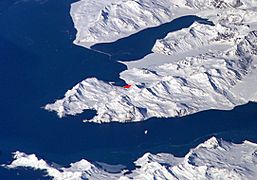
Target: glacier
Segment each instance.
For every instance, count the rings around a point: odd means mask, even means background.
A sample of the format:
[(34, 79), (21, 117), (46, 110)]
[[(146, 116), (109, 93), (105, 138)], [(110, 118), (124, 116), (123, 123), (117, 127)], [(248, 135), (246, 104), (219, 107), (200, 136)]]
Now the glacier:
[[(238, 105), (244, 104), (250, 101), (257, 101), (257, 28), (257, 1), (243, 0), (214, 1), (210, 0), (192, 1), (168, 1), (164, 0), (152, 1), (133, 1), (127, 0), (102, 2), (82, 0), (72, 5), (71, 12), (75, 26), (78, 30), (77, 37), (75, 43), (84, 47), (83, 42), (93, 44), (110, 41), (127, 36), (142, 29), (169, 21), (185, 12), (205, 17), (213, 22), (214, 26), (195, 22), (190, 27), (169, 33), (164, 39), (158, 39), (152, 49), (152, 53), (141, 59), (135, 61), (121, 62), (127, 66), (127, 70), (120, 73), (120, 78), (133, 87), (126, 89), (92, 77), (84, 80), (66, 92), (63, 99), (58, 100), (45, 106), (46, 110), (57, 112), (58, 116), (75, 115), (82, 113), (87, 109), (97, 110), (97, 115), (89, 121), (98, 123), (109, 122), (131, 122), (142, 121), (154, 117), (165, 118), (183, 116), (206, 110), (213, 109), (229, 110)], [(143, 18), (144, 22), (131, 29), (113, 22), (128, 16), (133, 9), (139, 12), (132, 12), (131, 20), (126, 19), (126, 23), (130, 23), (141, 22), (136, 18)], [(106, 21), (102, 18), (101, 11), (108, 11), (108, 17)], [(154, 21), (150, 15), (143, 17), (139, 14), (154, 14), (159, 21)], [(98, 31), (88, 31), (93, 28)], [(161, 9), (155, 12), (157, 7)], [(91, 11), (86, 11), (88, 7)], [(84, 39), (84, 37), (93, 39)], [(117, 29), (121, 30), (116, 33)]]
[(18, 151), (14, 152), (13, 158), (14, 158), (10, 164), (4, 164), (1, 166), (9, 169), (22, 168), (27, 168), (44, 171), (46, 175), (51, 177), (56, 180), (71, 180), (88, 179), (92, 180), (103, 179), (115, 180), (118, 179), (122, 180), (135, 179), (139, 180), (168, 179), (186, 179), (190, 180), (199, 179), (244, 179), (253, 180), (257, 178), (257, 144), (247, 141), (240, 144), (236, 144), (212, 137), (191, 150), (183, 157), (176, 157), (171, 154), (165, 153), (160, 153), (156, 154), (146, 153), (134, 162), (135, 166), (134, 170), (129, 170), (121, 165), (110, 165), (103, 163), (92, 163), (84, 159), (70, 164), (70, 167), (62, 167), (53, 163), (48, 163), (43, 159), (38, 158), (35, 154), (28, 154)]

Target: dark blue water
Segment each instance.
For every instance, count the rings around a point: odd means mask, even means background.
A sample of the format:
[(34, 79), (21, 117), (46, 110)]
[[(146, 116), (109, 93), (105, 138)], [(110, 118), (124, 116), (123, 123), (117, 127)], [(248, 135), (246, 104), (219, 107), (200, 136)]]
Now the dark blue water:
[[(181, 118), (158, 119), (154, 118), (142, 123), (120, 124), (116, 123), (102, 124), (83, 123), (81, 120), (95, 114), (90, 111), (79, 116), (60, 119), (53, 113), (46, 112), (41, 107), (57, 98), (61, 98), (66, 91), (82, 80), (89, 77), (96, 77), (102, 80), (120, 82), (119, 73), (127, 68), (114, 58), (110, 58), (106, 55), (73, 45), (72, 41), (75, 37), (75, 30), (68, 11), (73, 0), (52, 1), (30, 1), (17, 3), (13, 1), (1, 1), (0, 16), (0, 108), (1, 115), (0, 120), (0, 164), (11, 160), (11, 152), (18, 150), (28, 153), (34, 153), (50, 162), (54, 162), (65, 165), (83, 158), (93, 161), (107, 162), (113, 164), (121, 163), (133, 168), (132, 162), (146, 152), (169, 152), (182, 157), (191, 148), (213, 135), (235, 142), (239, 142), (245, 139), (257, 142), (257, 117), (257, 103), (251, 103), (238, 107), (231, 111), (208, 111)], [(37, 172), (26, 173), (22, 170), (16, 171), (12, 170), (0, 169), (0, 176), (10, 180), (18, 174), (25, 179), (34, 179), (43, 173)], [(132, 43), (120, 48), (127, 52), (129, 51), (124, 47), (133, 47)], [(148, 53), (150, 48), (146, 47), (140, 56)], [(127, 60), (135, 58), (137, 55), (128, 56)], [(109, 43), (107, 50), (115, 47), (115, 42), (112, 47)], [(148, 134), (143, 134), (147, 128)], [(124, 42), (131, 42), (125, 38)]]
[(163, 39), (169, 32), (176, 31), (186, 28), (193, 24), (195, 21), (202, 24), (206, 24), (211, 26), (214, 25), (211, 21), (208, 21), (208, 19), (204, 19), (193, 15), (186, 16), (180, 17), (168, 23), (163, 24), (159, 26), (150, 28), (143, 30), (138, 33), (134, 34), (111, 43), (105, 43), (93, 45), (91, 48), (100, 51), (104, 52), (110, 55), (112, 59), (116, 59), (124, 61), (138, 60), (151, 53), (152, 53), (152, 49), (157, 39)]

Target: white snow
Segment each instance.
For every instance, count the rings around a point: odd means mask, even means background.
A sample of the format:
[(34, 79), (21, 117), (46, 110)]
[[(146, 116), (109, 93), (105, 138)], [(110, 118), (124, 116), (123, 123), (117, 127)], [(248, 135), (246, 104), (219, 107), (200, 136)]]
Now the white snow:
[(247, 82), (252, 84), (252, 92), (256, 92), (257, 88), (257, 81), (248, 81), (248, 76), (256, 71), (256, 45), (254, 44), (257, 39), (257, 32), (253, 31), (231, 48), (223, 52), (213, 50), (212, 52), (193, 57), (187, 57), (184, 59), (168, 63), (156, 66), (149, 66), (146, 68), (134, 68), (124, 71), (119, 75), (129, 84), (134, 84), (130, 89), (126, 89), (112, 85), (94, 78), (87, 79), (78, 84), (66, 93), (64, 98), (55, 102), (54, 104), (49, 104), (44, 107), (48, 110), (56, 111), (60, 117), (68, 114), (73, 115), (81, 113), (86, 109), (93, 109), (97, 110), (97, 114), (91, 121), (100, 123), (113, 121), (124, 122), (138, 121), (145, 120), (151, 117), (167, 117), (182, 116), (209, 109), (231, 109), (237, 105), (247, 103), (249, 100), (256, 101), (256, 98), (250, 97), (248, 93), (242, 93), (241, 89), (248, 88), (243, 86), (235, 86), (238, 84), (243, 84)]
[[(35, 154), (28, 155), (18, 151), (14, 153), (14, 160), (8, 165), (1, 165), (7, 168), (32, 168), (32, 169), (45, 171), (47, 175), (52, 177), (56, 180), (71, 180), (88, 179), (92, 180), (101, 179), (117, 179), (124, 180), (133, 179), (140, 180), (183, 179), (187, 180), (204, 179), (229, 179), (238, 180), (242, 179), (255, 180), (257, 177), (257, 145), (248, 141), (245, 141), (241, 144), (233, 144), (213, 137), (205, 142), (190, 150), (190, 152), (183, 157), (175, 157), (171, 154), (163, 153), (156, 154), (156, 155), (148, 153), (145, 154), (135, 162), (136, 168), (130, 172), (125, 169), (120, 169), (119, 172), (108, 172), (104, 169), (106, 165), (111, 169), (112, 165), (104, 164), (102, 167), (100, 162), (97, 166), (83, 159), (79, 162), (73, 163), (68, 168), (62, 167), (58, 168), (45, 162), (45, 160), (37, 158)], [(112, 166), (117, 169), (117, 166)]]
[[(234, 7), (247, 8), (256, 6), (256, 1), (246, 0), (107, 0), (102, 1), (96, 0), (81, 0), (72, 4), (70, 13), (73, 19), (74, 24), (77, 31), (76, 39), (74, 43), (85, 47), (89, 47), (94, 44), (108, 42), (112, 42), (121, 38), (128, 36), (148, 27), (153, 27), (170, 21), (180, 16), (199, 13), (200, 9), (202, 11), (216, 9), (224, 9)], [(202, 17), (205, 17), (206, 13), (202, 13)]]
[(35, 154), (32, 154), (28, 155), (22, 152), (16, 151), (13, 156), (14, 160), (10, 165), (1, 165), (3, 166), (11, 169), (20, 167), (27, 168), (31, 168), (37, 170), (41, 170), (45, 172), (46, 172), (47, 176), (53, 177), (56, 180), (78, 180), (83, 178), (81, 177), (87, 176), (91, 178), (92, 179), (103, 179), (107, 177), (111, 180), (117, 179), (118, 176), (112, 175), (102, 169), (100, 169), (86, 160), (83, 159), (75, 163), (71, 163), (69, 168), (61, 167), (55, 167), (55, 165), (49, 164), (44, 160), (42, 159), (38, 159)]
[[(94, 44), (99, 43), (107, 42), (111, 42), (130, 35), (148, 27), (156, 26), (164, 23), (170, 21), (180, 14), (184, 14), (185, 8), (175, 15), (173, 11), (176, 5), (167, 0), (150, 1), (148, 0), (106, 0), (102, 1), (96, 0), (82, 0), (72, 4), (70, 13), (72, 17), (75, 27), (77, 31), (76, 39), (74, 43), (85, 47), (89, 47)], [(186, 7), (186, 11), (188, 10)]]
[[(123, 63), (127, 65), (128, 69), (120, 73), (120, 78), (133, 86), (129, 89), (124, 89), (94, 78), (89, 78), (79, 83), (66, 93), (64, 98), (45, 106), (46, 110), (57, 112), (59, 117), (78, 114), (87, 109), (93, 109), (97, 111), (97, 115), (89, 121), (98, 123), (115, 121), (120, 122), (128, 122), (141, 121), (153, 117), (170, 117), (183, 116), (205, 110), (214, 109), (230, 110), (236, 106), (252, 101), (257, 101), (257, 81), (256, 77), (257, 71), (257, 34), (255, 30), (257, 22), (257, 13), (256, 2), (248, 0), (242, 1), (229, 0), (225, 1), (200, 0), (172, 1), (159, 0), (154, 2), (150, 1), (111, 1), (99, 3), (95, 1), (83, 0), (75, 4), (76, 9), (89, 9), (78, 21), (74, 20), (75, 26), (81, 23), (86, 30), (88, 26), (82, 23), (97, 25), (93, 29), (112, 34), (107, 36), (113, 40), (112, 35), (116, 37), (115, 27), (101, 24), (102, 20), (94, 21), (87, 13), (91, 14), (104, 8), (109, 13), (108, 22), (123, 17), (125, 12), (132, 15), (129, 23), (140, 22), (135, 18), (141, 18), (141, 14), (152, 14), (143, 18), (145, 22), (156, 22), (148, 19), (153, 14), (160, 19), (159, 24), (174, 18), (173, 13), (166, 8), (171, 7), (183, 11), (186, 7), (211, 20), (216, 26), (205, 25), (196, 22), (188, 28), (169, 33), (164, 39), (157, 40), (152, 50), (154, 53), (147, 56), (141, 60)], [(96, 43), (94, 35), (99, 35), (100, 39), (105, 40), (98, 31), (93, 34), (87, 34), (86, 37), (93, 38), (92, 42)], [(164, 14), (160, 15), (161, 9), (167, 9)], [(128, 28), (120, 26), (120, 30), (127, 30)], [(124, 37), (127, 32), (116, 35)], [(71, 14), (77, 14), (73, 7)], [(149, 24), (140, 28), (146, 28)], [(135, 32), (135, 28), (129, 32)], [(95, 5), (95, 8), (88, 8)], [(138, 11), (132, 13), (132, 10)]]

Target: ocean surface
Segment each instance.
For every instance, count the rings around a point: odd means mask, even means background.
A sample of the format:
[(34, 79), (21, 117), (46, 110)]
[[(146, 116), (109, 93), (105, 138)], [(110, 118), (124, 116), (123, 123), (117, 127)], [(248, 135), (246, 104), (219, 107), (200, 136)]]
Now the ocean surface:
[[(123, 164), (133, 169), (133, 161), (147, 152), (157, 153), (166, 152), (179, 156), (183, 156), (192, 148), (214, 135), (220, 138), (234, 142), (240, 142), (246, 139), (257, 143), (257, 103), (249, 103), (229, 111), (210, 110), (180, 118), (159, 119), (155, 118), (139, 123), (120, 124), (116, 123), (103, 124), (83, 123), (82, 120), (93, 116), (95, 111), (87, 111), (81, 115), (73, 117), (69, 116), (59, 120), (56, 114), (45, 111), (42, 107), (58, 98), (62, 98), (65, 92), (79, 82), (88, 77), (96, 77), (102, 80), (122, 85), (123, 81), (119, 79), (119, 72), (125, 70), (126, 66), (117, 62), (117, 59), (130, 60), (142, 57), (150, 52), (150, 45), (139, 51), (133, 44), (138, 38), (142, 41), (151, 43), (155, 39), (165, 35), (157, 33), (163, 28), (152, 28), (113, 43), (95, 45), (94, 49), (107, 51), (113, 57), (71, 44), (76, 34), (69, 12), (71, 4), (75, 0), (1, 0), (0, 5), (0, 132), (0, 164), (11, 162), (11, 153), (18, 150), (29, 154), (33, 153), (49, 162), (54, 162), (64, 166), (83, 158), (93, 162), (103, 162), (111, 164)], [(0, 168), (0, 179), (49, 179), (42, 176), (43, 172), (22, 169), (10, 170)], [(188, 26), (196, 20), (209, 23), (195, 16), (189, 16), (162, 27), (167, 31)], [(111, 54), (117, 51), (117, 47), (120, 47), (120, 54)], [(148, 135), (144, 134), (144, 130), (148, 130)]]

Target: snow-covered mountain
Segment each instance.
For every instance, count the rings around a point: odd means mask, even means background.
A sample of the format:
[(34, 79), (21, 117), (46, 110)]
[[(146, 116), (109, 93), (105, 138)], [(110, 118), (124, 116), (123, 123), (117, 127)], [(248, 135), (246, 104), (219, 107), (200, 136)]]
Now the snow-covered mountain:
[[(198, 14), (200, 11), (217, 9), (240, 8), (244, 9), (249, 7), (253, 7), (257, 5), (256, 1), (252, 0), (107, 0), (102, 1), (96, 0), (81, 0), (71, 5), (71, 14), (77, 31), (77, 36), (75, 42), (73, 43), (87, 47), (93, 44), (107, 42), (111, 42), (130, 35), (146, 28), (156, 26), (170, 21), (179, 16), (191, 14)], [(205, 13), (203, 13), (201, 17), (205, 17)]]
[[(206, 17), (213, 22), (214, 26), (202, 24), (196, 22), (188, 28), (169, 33), (164, 39), (157, 40), (153, 48), (153, 53), (140, 60), (131, 62), (123, 62), (127, 65), (128, 70), (121, 72), (120, 77), (133, 87), (125, 89), (94, 78), (86, 79), (67, 92), (64, 98), (46, 106), (45, 109), (57, 112), (60, 117), (82, 113), (85, 109), (93, 109), (97, 111), (97, 115), (90, 121), (101, 123), (114, 121), (123, 122), (141, 121), (153, 117), (169, 117), (182, 116), (210, 109), (219, 109), (228, 110), (250, 101), (257, 101), (257, 30), (257, 14), (256, 1), (244, 0), (213, 1), (209, 0), (201, 1), (169, 1), (163, 0), (153, 1), (119, 1), (99, 3), (95, 9), (89, 8), (93, 4), (97, 4), (97, 1), (83, 0), (75, 4), (77, 11), (72, 10), (71, 14), (76, 15), (78, 10), (87, 8), (95, 12), (104, 7), (108, 14), (107, 23), (114, 21), (117, 17), (122, 18), (125, 12), (131, 14), (131, 18), (141, 18), (140, 14), (126, 10), (132, 4), (140, 5), (140, 10), (133, 5), (133, 10), (137, 10), (148, 17), (143, 18), (146, 22), (155, 22), (150, 18), (149, 11), (160, 19), (157, 24), (168, 21), (174, 17), (168, 7), (183, 11), (186, 6), (191, 12), (195, 11), (199, 15)], [(136, 31), (136, 29), (118, 35), (112, 27), (107, 24), (103, 25), (101, 19), (88, 24), (100, 26), (92, 28), (119, 37)], [(82, 23), (83, 27), (84, 20), (89, 21), (93, 16), (87, 18), (87, 13), (74, 21), (76, 25)], [(89, 38), (94, 38), (94, 34), (87, 34), (87, 29), (80, 30)], [(137, 20), (129, 20), (131, 26), (135, 22), (141, 22)], [(131, 28), (121, 26), (120, 30), (127, 30)], [(160, 15), (163, 11), (157, 8), (165, 8), (164, 14)], [(137, 29), (147, 28), (149, 24), (145, 25)], [(102, 34), (95, 32), (102, 39)], [(94, 43), (99, 42), (95, 38)]]
[(106, 1), (92, 0), (83, 0), (72, 4), (71, 9), (71, 15), (73, 19), (75, 26), (77, 30), (77, 37), (74, 43), (80, 45), (87, 47), (91, 46), (90, 45), (102, 42), (111, 42), (134, 33), (148, 27), (156, 26), (169, 21), (173, 18), (173, 8), (175, 5), (169, 2), (169, 0), (150, 1), (146, 0), (134, 1), (136, 0), (112, 0)]
[(229, 179), (238, 180), (242, 179), (253, 180), (257, 179), (257, 145), (248, 141), (245, 141), (241, 144), (233, 144), (213, 137), (191, 150), (183, 158), (175, 157), (171, 154), (161, 153), (155, 155), (150, 153), (145, 154), (135, 162), (136, 168), (131, 171), (127, 170), (124, 166), (120, 165), (113, 166), (102, 163), (91, 163), (88, 161), (83, 159), (79, 162), (73, 163), (68, 167), (60, 167), (52, 164), (48, 164), (45, 160), (37, 158), (35, 154), (28, 155), (18, 151), (14, 153), (14, 160), (8, 165), (1, 165), (7, 168), (32, 168), (32, 169), (45, 171), (47, 175), (52, 177), (56, 180), (77, 180), (81, 179), (100, 180), (104, 179), (115, 180), (119, 179), (122, 180), (134, 179), (139, 180), (151, 180), (155, 179), (159, 180), (166, 179), (186, 179), (190, 180), (199, 179)]
[[(232, 47), (238, 44), (244, 37), (248, 35), (251, 31), (256, 30), (257, 26), (257, 22), (256, 17), (257, 13), (257, 9), (254, 11), (231, 8), (226, 10), (218, 11), (210, 11), (207, 16), (216, 26), (211, 26), (195, 22), (190, 28), (186, 28), (180, 31), (170, 33), (163, 39), (158, 40), (153, 48), (153, 52), (169, 55), (174, 55), (177, 53), (181, 52), (183, 53), (191, 50), (205, 48), (213, 49), (218, 48), (213, 45), (222, 46), (228, 46), (224, 50), (228, 49), (229, 46)], [(209, 47), (212, 45), (213, 47)]]

